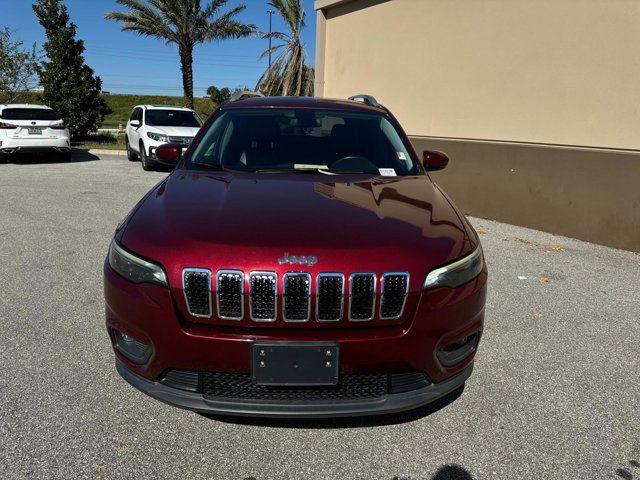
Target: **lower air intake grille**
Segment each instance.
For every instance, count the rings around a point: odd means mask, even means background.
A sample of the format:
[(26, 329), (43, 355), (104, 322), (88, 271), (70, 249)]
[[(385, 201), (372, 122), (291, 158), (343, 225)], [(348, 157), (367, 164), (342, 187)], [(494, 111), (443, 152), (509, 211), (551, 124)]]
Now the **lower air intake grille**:
[(285, 321), (294, 322), (305, 322), (309, 320), (310, 308), (311, 276), (307, 273), (286, 273), (284, 276), (283, 291), (283, 312)]
[(404, 272), (389, 272), (382, 275), (381, 289), (382, 293), (380, 309), (380, 319), (395, 319), (400, 317), (404, 308), (406, 296), (408, 291), (409, 277), (408, 273)]
[(244, 276), (243, 272), (234, 270), (222, 270), (217, 272), (217, 279), (216, 292), (218, 315), (221, 319), (236, 320), (242, 320), (244, 311), (243, 304), (244, 282)]
[(250, 375), (206, 372), (202, 374), (202, 390), (205, 398), (227, 398), (247, 400), (286, 401), (326, 401), (373, 398), (383, 396), (388, 392), (388, 374), (343, 375), (338, 385), (330, 387), (279, 387), (255, 385), (252, 381)]
[(317, 317), (318, 321), (338, 321), (342, 319), (342, 310), (344, 290), (344, 275), (331, 273), (320, 273), (317, 278)]
[(410, 372), (406, 373), (398, 373), (390, 375), (390, 393), (400, 393), (410, 391), (430, 385), (431, 383), (430, 379), (422, 372)]
[(353, 273), (350, 278), (350, 306), (349, 319), (355, 321), (362, 321), (371, 320), (374, 315), (374, 309), (376, 289), (376, 276), (372, 273)]
[(252, 320), (259, 321), (275, 321), (277, 308), (276, 302), (277, 294), (277, 275), (272, 272), (252, 272), (250, 275), (250, 315)]
[(211, 317), (211, 273), (209, 270), (193, 268), (188, 268), (183, 270), (183, 290), (189, 313), (194, 316), (199, 317)]
[(199, 372), (173, 369), (168, 372), (159, 382), (167, 386), (183, 390), (197, 392), (199, 389), (199, 376), (200, 378)]

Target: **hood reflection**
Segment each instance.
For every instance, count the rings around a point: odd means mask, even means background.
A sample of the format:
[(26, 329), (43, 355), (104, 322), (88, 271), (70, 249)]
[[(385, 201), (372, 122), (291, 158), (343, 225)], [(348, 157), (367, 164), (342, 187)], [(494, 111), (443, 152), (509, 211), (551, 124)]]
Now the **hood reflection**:
[[(398, 180), (384, 180), (380, 181), (372, 180), (372, 181), (352, 183), (314, 183), (314, 189), (316, 193), (332, 200), (338, 200), (357, 207), (372, 211), (379, 219), (395, 219), (418, 228), (425, 238), (433, 235), (433, 226), (439, 226), (439, 233), (445, 235), (449, 234), (455, 236), (465, 233), (460, 224), (452, 221), (450, 211), (439, 209), (442, 214), (441, 218), (435, 218), (433, 204), (427, 200), (427, 187), (423, 181), (402, 181), (402, 189), (397, 188)], [(450, 233), (445, 231), (446, 227), (451, 229)]]

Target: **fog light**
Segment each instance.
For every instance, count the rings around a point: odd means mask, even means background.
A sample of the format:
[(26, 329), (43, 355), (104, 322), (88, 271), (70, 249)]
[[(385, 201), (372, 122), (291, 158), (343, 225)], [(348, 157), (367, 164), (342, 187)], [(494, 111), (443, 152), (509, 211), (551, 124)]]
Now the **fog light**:
[(147, 362), (153, 352), (151, 345), (145, 343), (121, 332), (112, 328), (112, 332), (116, 348), (128, 359), (137, 364), (143, 364)]
[(442, 365), (447, 366), (451, 366), (464, 360), (473, 350), (476, 347), (480, 333), (476, 332), (461, 339), (453, 343), (447, 345), (439, 349), (437, 353), (437, 356)]

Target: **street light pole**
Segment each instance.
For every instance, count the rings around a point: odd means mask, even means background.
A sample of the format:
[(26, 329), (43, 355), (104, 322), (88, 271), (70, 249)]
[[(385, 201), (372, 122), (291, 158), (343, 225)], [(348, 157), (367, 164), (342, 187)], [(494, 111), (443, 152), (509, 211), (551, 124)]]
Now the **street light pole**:
[[(272, 32), (272, 17), (275, 12), (274, 10), (267, 10), (267, 14), (269, 15), (269, 34), (273, 33)], [(271, 47), (272, 49), (272, 40), (270, 35), (269, 37), (269, 70), (271, 70), (272, 60)]]

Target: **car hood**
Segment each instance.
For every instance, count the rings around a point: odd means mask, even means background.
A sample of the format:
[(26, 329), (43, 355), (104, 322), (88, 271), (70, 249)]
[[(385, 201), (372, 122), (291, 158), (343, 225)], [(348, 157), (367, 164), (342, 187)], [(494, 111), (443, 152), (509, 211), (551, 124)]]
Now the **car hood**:
[[(408, 271), (411, 275), (411, 288), (419, 290), (425, 274), (430, 269), (459, 257), (474, 247), (458, 212), (426, 175), (412, 177), (374, 178), (317, 174), (236, 174), (224, 172), (200, 172), (176, 170), (167, 179), (156, 186), (139, 206), (117, 237), (125, 247), (165, 266), (172, 287), (180, 286), (182, 269), (188, 267), (208, 268), (214, 272), (219, 269), (266, 270), (282, 273), (289, 270), (304, 270), (315, 274), (319, 272), (394, 271)], [(278, 261), (286, 252), (291, 256), (315, 256), (318, 260), (315, 266), (280, 265)]]
[(199, 128), (183, 127), (169, 127), (149, 126), (148, 129), (149, 132), (157, 133), (177, 137), (194, 137), (199, 130)]

